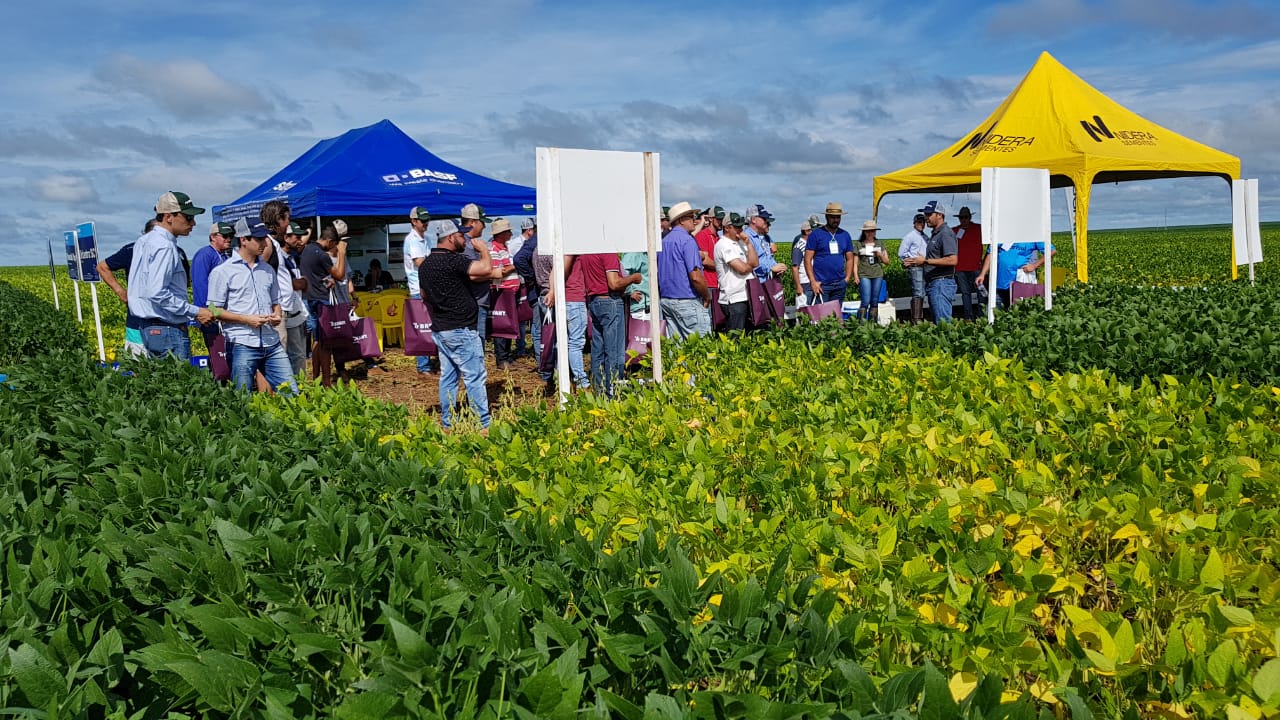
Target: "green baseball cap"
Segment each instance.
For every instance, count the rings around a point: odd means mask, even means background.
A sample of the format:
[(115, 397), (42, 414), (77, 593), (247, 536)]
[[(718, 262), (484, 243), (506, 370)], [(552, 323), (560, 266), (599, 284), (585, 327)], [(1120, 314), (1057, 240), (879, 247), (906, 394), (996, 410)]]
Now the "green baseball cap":
[(306, 234), (306, 230), (303, 226), (296, 222), (290, 222), (285, 233), (291, 235), (301, 236)]
[(190, 216), (196, 216), (204, 213), (205, 209), (193, 205), (189, 196), (184, 193), (176, 191), (171, 191), (160, 196), (155, 207), (155, 213), (162, 214), (180, 213)]
[(728, 220), (729, 224), (735, 227), (741, 228), (746, 225), (746, 219), (738, 213), (730, 213)]
[(235, 230), (233, 224), (226, 222), (217, 222), (214, 226), (217, 234), (226, 237), (231, 238), (235, 238)]
[(726, 216), (724, 208), (720, 206), (714, 206), (706, 209), (702, 214), (709, 215), (720, 220), (724, 220)]

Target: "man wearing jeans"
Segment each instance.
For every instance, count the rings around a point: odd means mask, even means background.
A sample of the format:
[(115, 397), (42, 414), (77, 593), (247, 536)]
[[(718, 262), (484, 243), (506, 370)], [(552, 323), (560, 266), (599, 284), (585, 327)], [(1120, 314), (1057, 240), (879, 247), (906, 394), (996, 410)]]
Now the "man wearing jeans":
[(684, 338), (694, 334), (710, 334), (710, 316), (707, 310), (710, 304), (710, 293), (704, 278), (699, 250), (693, 235), (697, 228), (697, 211), (687, 202), (680, 202), (670, 208), (669, 215), (672, 228), (663, 240), (662, 250), (657, 253), (657, 268), (662, 321), (666, 322), (666, 336)]
[[(411, 230), (406, 234), (403, 245), (403, 265), (406, 281), (410, 299), (421, 299), (421, 287), (419, 279), (419, 268), (435, 243), (435, 237), (427, 238), (427, 225), (430, 215), (425, 207), (414, 207), (409, 214)], [(417, 356), (416, 361), (417, 372), (421, 374), (438, 373), (438, 365), (433, 367), (432, 357), (424, 356)]]
[(612, 397), (615, 383), (622, 378), (626, 363), (626, 322), (623, 292), (630, 283), (641, 282), (640, 272), (622, 276), (619, 256), (615, 252), (580, 255), (576, 261), (583, 274), (589, 314), (594, 335), (591, 357), (591, 381), (594, 391)]
[(811, 279), (814, 295), (814, 301), (818, 303), (844, 300), (848, 285), (854, 274), (854, 250), (852, 238), (848, 232), (840, 228), (843, 212), (841, 203), (830, 202), (825, 209), (826, 225), (812, 230), (807, 239), (804, 260), (807, 273)]
[(487, 375), (484, 363), (484, 342), (476, 329), (479, 309), (473, 290), (475, 282), (490, 282), (493, 268), (488, 244), (478, 237), (470, 238), (471, 246), (480, 259), (470, 260), (463, 253), (466, 229), (460, 222), (453, 220), (438, 220), (431, 223), (438, 243), (419, 267), (424, 302), (432, 317), (432, 331), (439, 353), (441, 368), (439, 386), (442, 414), (442, 424), (446, 432), (452, 429), (460, 375), (466, 387), (470, 406), (477, 416), (483, 433), (487, 435), (490, 419), (486, 389)]
[(918, 324), (924, 320), (923, 308), (925, 295), (924, 264), (927, 247), (927, 241), (923, 231), (927, 221), (923, 214), (917, 213), (913, 220), (913, 229), (903, 237), (898, 251), (898, 256), (907, 272), (911, 285), (911, 302), (910, 311), (912, 324)]
[(946, 221), (947, 208), (935, 199), (917, 211), (925, 216), (932, 233), (928, 241), (924, 263), (925, 269), (926, 292), (934, 315), (935, 325), (951, 321), (956, 288), (955, 271), (958, 257), (957, 238)]
[(252, 389), (256, 373), (261, 372), (272, 389), (288, 384), (292, 394), (296, 394), (297, 389), (288, 355), (275, 327), (283, 322), (276, 272), (260, 256), (271, 241), (266, 225), (258, 221), (251, 226), (243, 219), (238, 222), (235, 233), (239, 238), (239, 248), (232, 258), (215, 268), (209, 278), (208, 296), (213, 317), (221, 324), (231, 365), (232, 382), (239, 389)]
[(972, 222), (972, 213), (968, 207), (961, 207), (957, 215), (960, 224), (952, 228), (957, 238), (957, 260), (956, 271), (957, 291), (961, 297), (964, 319), (972, 321), (975, 317), (973, 298), (977, 291), (976, 279), (983, 260), (982, 233), (982, 225)]
[(213, 320), (209, 308), (201, 308), (187, 301), (187, 276), (179, 257), (177, 238), (189, 234), (195, 225), (195, 217), (205, 212), (204, 208), (196, 207), (185, 193), (171, 191), (160, 196), (155, 207), (156, 226), (136, 242), (128, 275), (131, 284), (127, 295), (129, 312), (138, 318), (144, 346), (149, 357), (160, 358), (172, 354), (185, 361), (190, 359), (190, 339), (187, 328), (188, 321), (193, 319), (204, 325)]

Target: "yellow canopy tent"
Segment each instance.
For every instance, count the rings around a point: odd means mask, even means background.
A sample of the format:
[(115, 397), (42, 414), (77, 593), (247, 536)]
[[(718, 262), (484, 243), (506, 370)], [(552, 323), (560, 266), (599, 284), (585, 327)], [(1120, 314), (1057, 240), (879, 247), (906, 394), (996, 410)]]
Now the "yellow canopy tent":
[(1074, 186), (1076, 201), (1077, 276), (1081, 282), (1088, 282), (1087, 223), (1091, 184), (1096, 183), (1194, 176), (1220, 176), (1229, 182), (1240, 177), (1240, 159), (1188, 139), (1147, 120), (1105, 96), (1044, 51), (1020, 84), (986, 120), (947, 149), (914, 165), (874, 179), (874, 211), (885, 194), (901, 192), (973, 192), (980, 189), (981, 167), (1048, 168), (1052, 187)]

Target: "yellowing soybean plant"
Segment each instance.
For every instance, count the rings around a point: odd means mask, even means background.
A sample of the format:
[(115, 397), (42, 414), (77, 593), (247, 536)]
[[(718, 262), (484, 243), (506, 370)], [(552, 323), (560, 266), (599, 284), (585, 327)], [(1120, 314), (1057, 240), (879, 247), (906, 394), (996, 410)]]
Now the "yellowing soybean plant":
[(490, 436), (441, 434), (433, 417), (362, 397), (357, 390), (307, 387), (298, 399), (237, 395), (180, 363), (124, 363), (122, 373), (98, 368), (69, 317), (40, 303), (48, 272), (0, 270), (0, 303), (9, 326), (39, 325), (21, 344), (0, 342), (0, 503), (4, 506), (0, 706), (33, 714), (124, 716), (418, 717), (1267, 718), (1280, 713), (1280, 484), (1280, 290), (1259, 265), (1261, 282), (1198, 286), (1200, 266), (1148, 263), (1146, 278), (1126, 273), (1101, 232), (1092, 241), (1096, 285), (1063, 289), (1052, 313), (1027, 303), (986, 323), (912, 327), (821, 324), (725, 338), (700, 338), (666, 348), (666, 384), (630, 384), (614, 402), (579, 394), (562, 412), (527, 407), (494, 424)]

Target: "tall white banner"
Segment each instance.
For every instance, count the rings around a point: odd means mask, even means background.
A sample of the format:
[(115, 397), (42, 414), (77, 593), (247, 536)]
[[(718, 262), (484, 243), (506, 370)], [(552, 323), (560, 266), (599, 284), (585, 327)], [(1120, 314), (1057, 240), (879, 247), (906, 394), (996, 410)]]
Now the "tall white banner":
[(1044, 301), (1046, 310), (1052, 309), (1052, 290), (1051, 239), (1052, 213), (1048, 170), (1031, 168), (983, 168), (981, 189), (984, 238), (992, 257), (987, 284), (990, 291), (988, 299), (988, 322), (994, 322), (998, 268), (999, 249), (1021, 243), (1042, 243), (1045, 250), (1044, 277)]
[(1254, 282), (1254, 264), (1263, 261), (1258, 204), (1258, 179), (1246, 179), (1232, 181), (1234, 258), (1237, 266), (1249, 265), (1250, 282)]
[(656, 254), (660, 247), (659, 154), (650, 152), (621, 152), (538, 147), (536, 151), (537, 201), (539, 240), (538, 253), (554, 255), (552, 285), (554, 289), (557, 344), (557, 362), (561, 403), (568, 397), (569, 387), (568, 343), (565, 298), (565, 255), (598, 253), (647, 252), (649, 260), (651, 318), (651, 352), (655, 381), (662, 381), (660, 299), (658, 291)]

